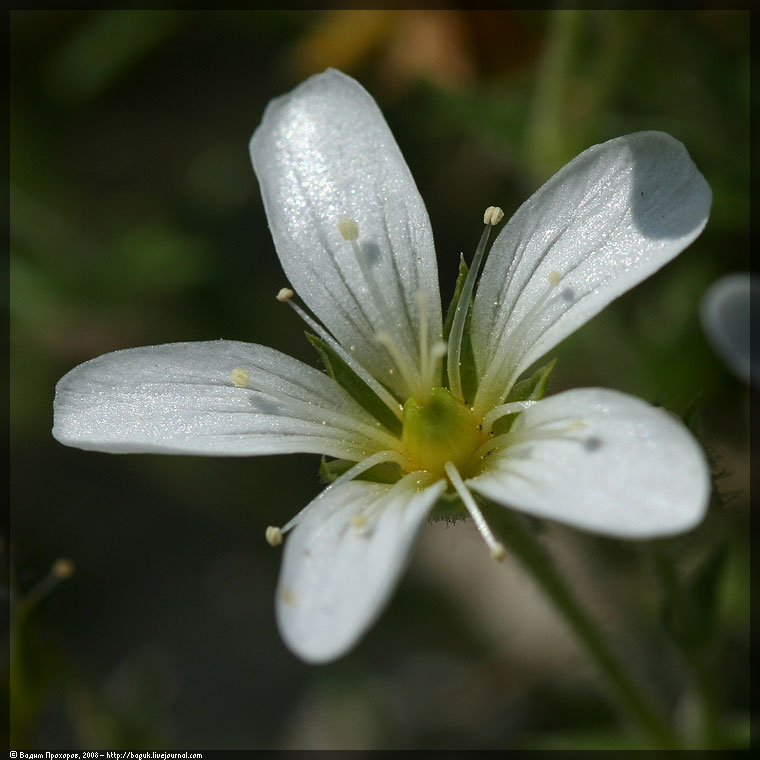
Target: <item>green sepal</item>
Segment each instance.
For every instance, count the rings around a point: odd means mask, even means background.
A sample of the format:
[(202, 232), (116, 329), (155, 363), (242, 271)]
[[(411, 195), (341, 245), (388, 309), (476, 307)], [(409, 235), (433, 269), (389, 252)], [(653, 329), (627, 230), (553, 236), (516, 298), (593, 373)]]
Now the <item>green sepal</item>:
[[(385, 462), (374, 466), (358, 476), (355, 480), (361, 480), (380, 483), (395, 484), (404, 474), (398, 464), (394, 462)], [(332, 483), (357, 463), (353, 461), (342, 459), (327, 460), (323, 455), (320, 465), (319, 476), (324, 483)]]
[(515, 384), (506, 399), (507, 403), (518, 401), (535, 400), (541, 399), (545, 394), (548, 382), (556, 364), (556, 359), (553, 359), (545, 365), (537, 370), (531, 377), (525, 379)]
[(443, 339), (447, 341), (451, 330), (457, 305), (469, 268), (462, 254), (460, 254), (460, 263), (454, 291), (452, 298), (446, 313), (443, 328)]
[[(515, 384), (508, 395), (505, 403), (542, 399), (545, 394), (549, 379), (555, 367), (556, 359), (553, 359), (529, 377)], [(499, 418), (494, 424), (492, 430), (495, 435), (502, 434), (508, 432), (520, 412)]]
[(390, 432), (395, 435), (400, 436), (402, 428), (402, 423), (368, 385), (346, 363), (327, 343), (311, 333), (306, 332), (306, 337), (318, 353), (329, 376), (348, 392), (357, 402)]
[[(460, 379), (465, 402), (472, 401), (477, 390), (478, 378), (471, 341), (471, 326), (472, 304), (469, 304), (464, 327), (460, 360)], [(447, 311), (443, 329), (443, 340), (448, 341), (459, 300), (469, 269), (463, 257), (460, 253), (460, 264), (453, 296)], [(447, 357), (443, 357), (443, 368), (444, 384), (448, 389)]]

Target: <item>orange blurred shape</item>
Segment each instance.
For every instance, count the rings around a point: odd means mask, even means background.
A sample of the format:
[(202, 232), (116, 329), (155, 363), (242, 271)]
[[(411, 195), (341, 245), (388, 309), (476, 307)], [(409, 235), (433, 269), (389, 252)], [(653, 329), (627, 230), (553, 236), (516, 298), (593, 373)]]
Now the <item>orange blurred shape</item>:
[(443, 10), (332, 10), (326, 12), (303, 39), (293, 48), (291, 61), (298, 74), (304, 76), (332, 67), (348, 72), (354, 71), (374, 54), (378, 54), (381, 73), (393, 87), (399, 88), (421, 77), (447, 85), (459, 84), (471, 80), (474, 74), (472, 54), (465, 22), (460, 12)]
[(389, 10), (332, 10), (324, 12), (320, 18), (296, 45), (291, 52), (291, 62), (297, 74), (307, 76), (332, 67), (348, 72), (352, 71), (378, 47), (387, 37), (394, 24), (399, 11)]

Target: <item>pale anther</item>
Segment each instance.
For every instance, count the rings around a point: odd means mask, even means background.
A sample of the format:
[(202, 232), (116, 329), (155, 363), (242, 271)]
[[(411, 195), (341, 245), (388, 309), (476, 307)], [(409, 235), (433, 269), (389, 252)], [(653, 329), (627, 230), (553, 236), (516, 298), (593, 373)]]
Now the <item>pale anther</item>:
[(434, 359), (440, 358), (446, 355), (447, 350), (447, 346), (446, 342), (440, 339), (433, 343), (431, 350), (431, 354)]
[(348, 218), (341, 218), (337, 224), (338, 230), (345, 241), (356, 241), (359, 236), (359, 225), (355, 220)]
[(506, 550), (504, 546), (501, 542), (497, 542), (496, 544), (491, 547), (490, 552), (491, 557), (496, 561), (500, 562), (505, 558), (506, 554)]
[(277, 293), (276, 298), (277, 300), (284, 303), (290, 300), (294, 295), (294, 291), (289, 288), (283, 288)]
[(273, 526), (268, 526), (265, 534), (267, 542), (272, 546), (279, 546), (282, 542), (283, 538), (282, 531), (279, 527)]
[(367, 525), (368, 521), (365, 515), (361, 514), (356, 514), (351, 517), (350, 521), (352, 526), (356, 528), (361, 528)]
[(556, 270), (552, 270), (548, 275), (548, 279), (551, 286), (556, 287), (561, 280), (561, 275)]
[(234, 385), (241, 388), (247, 387), (249, 382), (249, 372), (246, 370), (237, 368), (232, 370), (231, 375), (231, 379)]
[(486, 225), (495, 226), (504, 218), (504, 211), (499, 207), (489, 206), (484, 213), (483, 221)]

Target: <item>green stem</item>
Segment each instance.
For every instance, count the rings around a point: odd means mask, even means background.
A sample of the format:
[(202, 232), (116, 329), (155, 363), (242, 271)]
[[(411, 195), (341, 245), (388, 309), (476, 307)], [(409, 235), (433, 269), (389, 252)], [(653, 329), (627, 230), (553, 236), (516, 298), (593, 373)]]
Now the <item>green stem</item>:
[(567, 137), (567, 121), (566, 104), (568, 97), (569, 81), (580, 35), (584, 21), (585, 10), (553, 10), (549, 23), (544, 51), (538, 70), (534, 88), (534, 99), (526, 148), (535, 168), (541, 173), (556, 171), (567, 159), (566, 141)]
[(630, 715), (659, 749), (678, 749), (680, 744), (674, 732), (615, 655), (600, 632), (599, 628), (582, 606), (553, 563), (549, 554), (518, 516), (501, 507), (486, 504), (488, 523), (494, 532), (531, 573), (534, 579), (551, 600), (599, 668), (610, 686)]

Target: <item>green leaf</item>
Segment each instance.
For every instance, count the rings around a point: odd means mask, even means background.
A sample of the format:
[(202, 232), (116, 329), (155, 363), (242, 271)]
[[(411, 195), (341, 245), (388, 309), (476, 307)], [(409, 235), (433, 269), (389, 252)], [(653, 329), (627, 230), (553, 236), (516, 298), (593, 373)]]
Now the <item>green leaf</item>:
[(367, 411), (393, 434), (401, 436), (402, 423), (375, 393), (345, 362), (328, 344), (313, 334), (306, 332), (306, 337), (318, 353), (328, 374), (340, 385)]
[[(545, 394), (549, 379), (555, 367), (556, 359), (554, 359), (539, 369), (531, 376), (515, 384), (506, 399), (507, 403), (519, 401), (540, 400)], [(508, 432), (520, 412), (499, 418), (494, 424), (492, 429), (495, 435), (502, 434)]]

